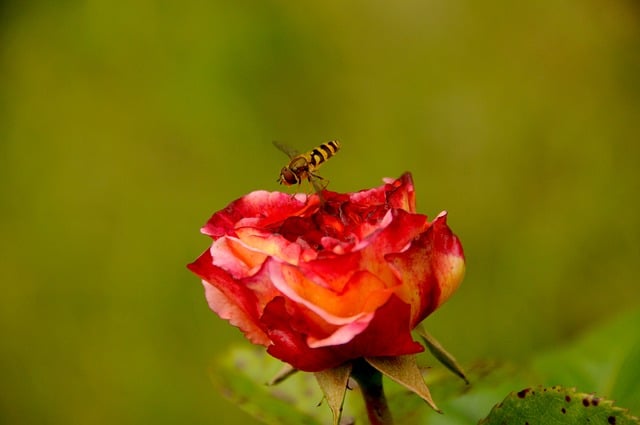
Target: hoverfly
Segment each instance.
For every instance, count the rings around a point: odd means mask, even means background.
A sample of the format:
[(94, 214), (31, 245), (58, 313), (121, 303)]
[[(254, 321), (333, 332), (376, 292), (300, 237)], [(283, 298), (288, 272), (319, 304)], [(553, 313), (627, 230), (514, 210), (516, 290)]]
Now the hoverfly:
[[(318, 194), (327, 186), (328, 181), (317, 174), (316, 171), (322, 164), (334, 155), (340, 148), (340, 144), (336, 139), (322, 144), (315, 148), (305, 153), (300, 154), (295, 150), (281, 143), (274, 141), (274, 145), (289, 156), (290, 160), (289, 164), (283, 167), (277, 180), (281, 184), (288, 185), (299, 184), (306, 178), (312, 185)], [(322, 185), (318, 184), (320, 179), (326, 182)]]

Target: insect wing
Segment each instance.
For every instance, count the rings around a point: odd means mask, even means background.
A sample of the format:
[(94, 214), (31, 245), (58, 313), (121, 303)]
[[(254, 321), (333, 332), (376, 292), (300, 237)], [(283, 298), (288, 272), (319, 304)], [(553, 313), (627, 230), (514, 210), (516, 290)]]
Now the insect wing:
[(317, 194), (321, 196), (322, 191), (326, 188), (327, 184), (323, 184), (320, 182), (326, 180), (322, 178), (321, 177), (316, 175), (312, 175), (309, 179)]
[(289, 156), (289, 158), (292, 158), (300, 154), (299, 153), (299, 152), (291, 147), (283, 143), (277, 141), (273, 141), (273, 143), (275, 147)]

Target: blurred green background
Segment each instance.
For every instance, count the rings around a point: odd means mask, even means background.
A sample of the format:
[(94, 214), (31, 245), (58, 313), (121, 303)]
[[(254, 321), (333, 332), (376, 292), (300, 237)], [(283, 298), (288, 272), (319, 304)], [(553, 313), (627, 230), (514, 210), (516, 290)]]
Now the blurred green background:
[(0, 423), (79, 424), (256, 423), (212, 390), (206, 371), (212, 360), (232, 343), (244, 343), (240, 333), (208, 311), (198, 279), (184, 268), (210, 243), (198, 230), (211, 214), (239, 196), (256, 189), (277, 190), (276, 176), (287, 158), (270, 144), (277, 139), (304, 150), (330, 139), (340, 139), (344, 149), (322, 169), (333, 190), (351, 191), (380, 184), (380, 178), (413, 171), (420, 211), (432, 217), (447, 208), (451, 227), (462, 239), (468, 260), (467, 277), (456, 296), (426, 321), (428, 327), (463, 363), (482, 358), (522, 361), (533, 352), (555, 346), (620, 312), (640, 306), (640, 229), (640, 7), (634, 1), (573, 0), (532, 2), (409, 1), (405, 2), (151, 1), (70, 1), (0, 2), (0, 209), (2, 294), (0, 298)]

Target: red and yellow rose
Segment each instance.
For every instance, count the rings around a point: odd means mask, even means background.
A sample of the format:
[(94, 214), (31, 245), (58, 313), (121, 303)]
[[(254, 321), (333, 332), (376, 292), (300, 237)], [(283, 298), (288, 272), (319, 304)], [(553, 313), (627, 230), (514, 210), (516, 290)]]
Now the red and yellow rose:
[(279, 192), (255, 191), (237, 200), (213, 215), (201, 231), (213, 238), (213, 243), (189, 268), (202, 279), (208, 304), (213, 311), (240, 329), (251, 342), (265, 346), (270, 354), (303, 371), (321, 371), (360, 357), (396, 356), (420, 352), (424, 348), (412, 339), (411, 330), (450, 297), (462, 280), (465, 266), (462, 245), (447, 225), (444, 211), (430, 223), (425, 215), (415, 213), (415, 195), (410, 173), (396, 180), (388, 179), (381, 187), (348, 194), (323, 191), (323, 203), (317, 195), (291, 195)]

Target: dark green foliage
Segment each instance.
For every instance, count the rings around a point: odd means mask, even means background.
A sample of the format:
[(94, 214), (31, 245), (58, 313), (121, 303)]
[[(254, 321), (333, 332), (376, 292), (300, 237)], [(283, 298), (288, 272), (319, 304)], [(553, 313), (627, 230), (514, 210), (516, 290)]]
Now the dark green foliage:
[(627, 410), (615, 407), (612, 401), (598, 397), (592, 394), (579, 393), (572, 389), (568, 389), (560, 387), (537, 387), (524, 389), (510, 394), (507, 398), (494, 407), (488, 417), (480, 422), (479, 425), (508, 425), (547, 424), (580, 425), (588, 424), (597, 425), (640, 425), (640, 420), (628, 414)]

